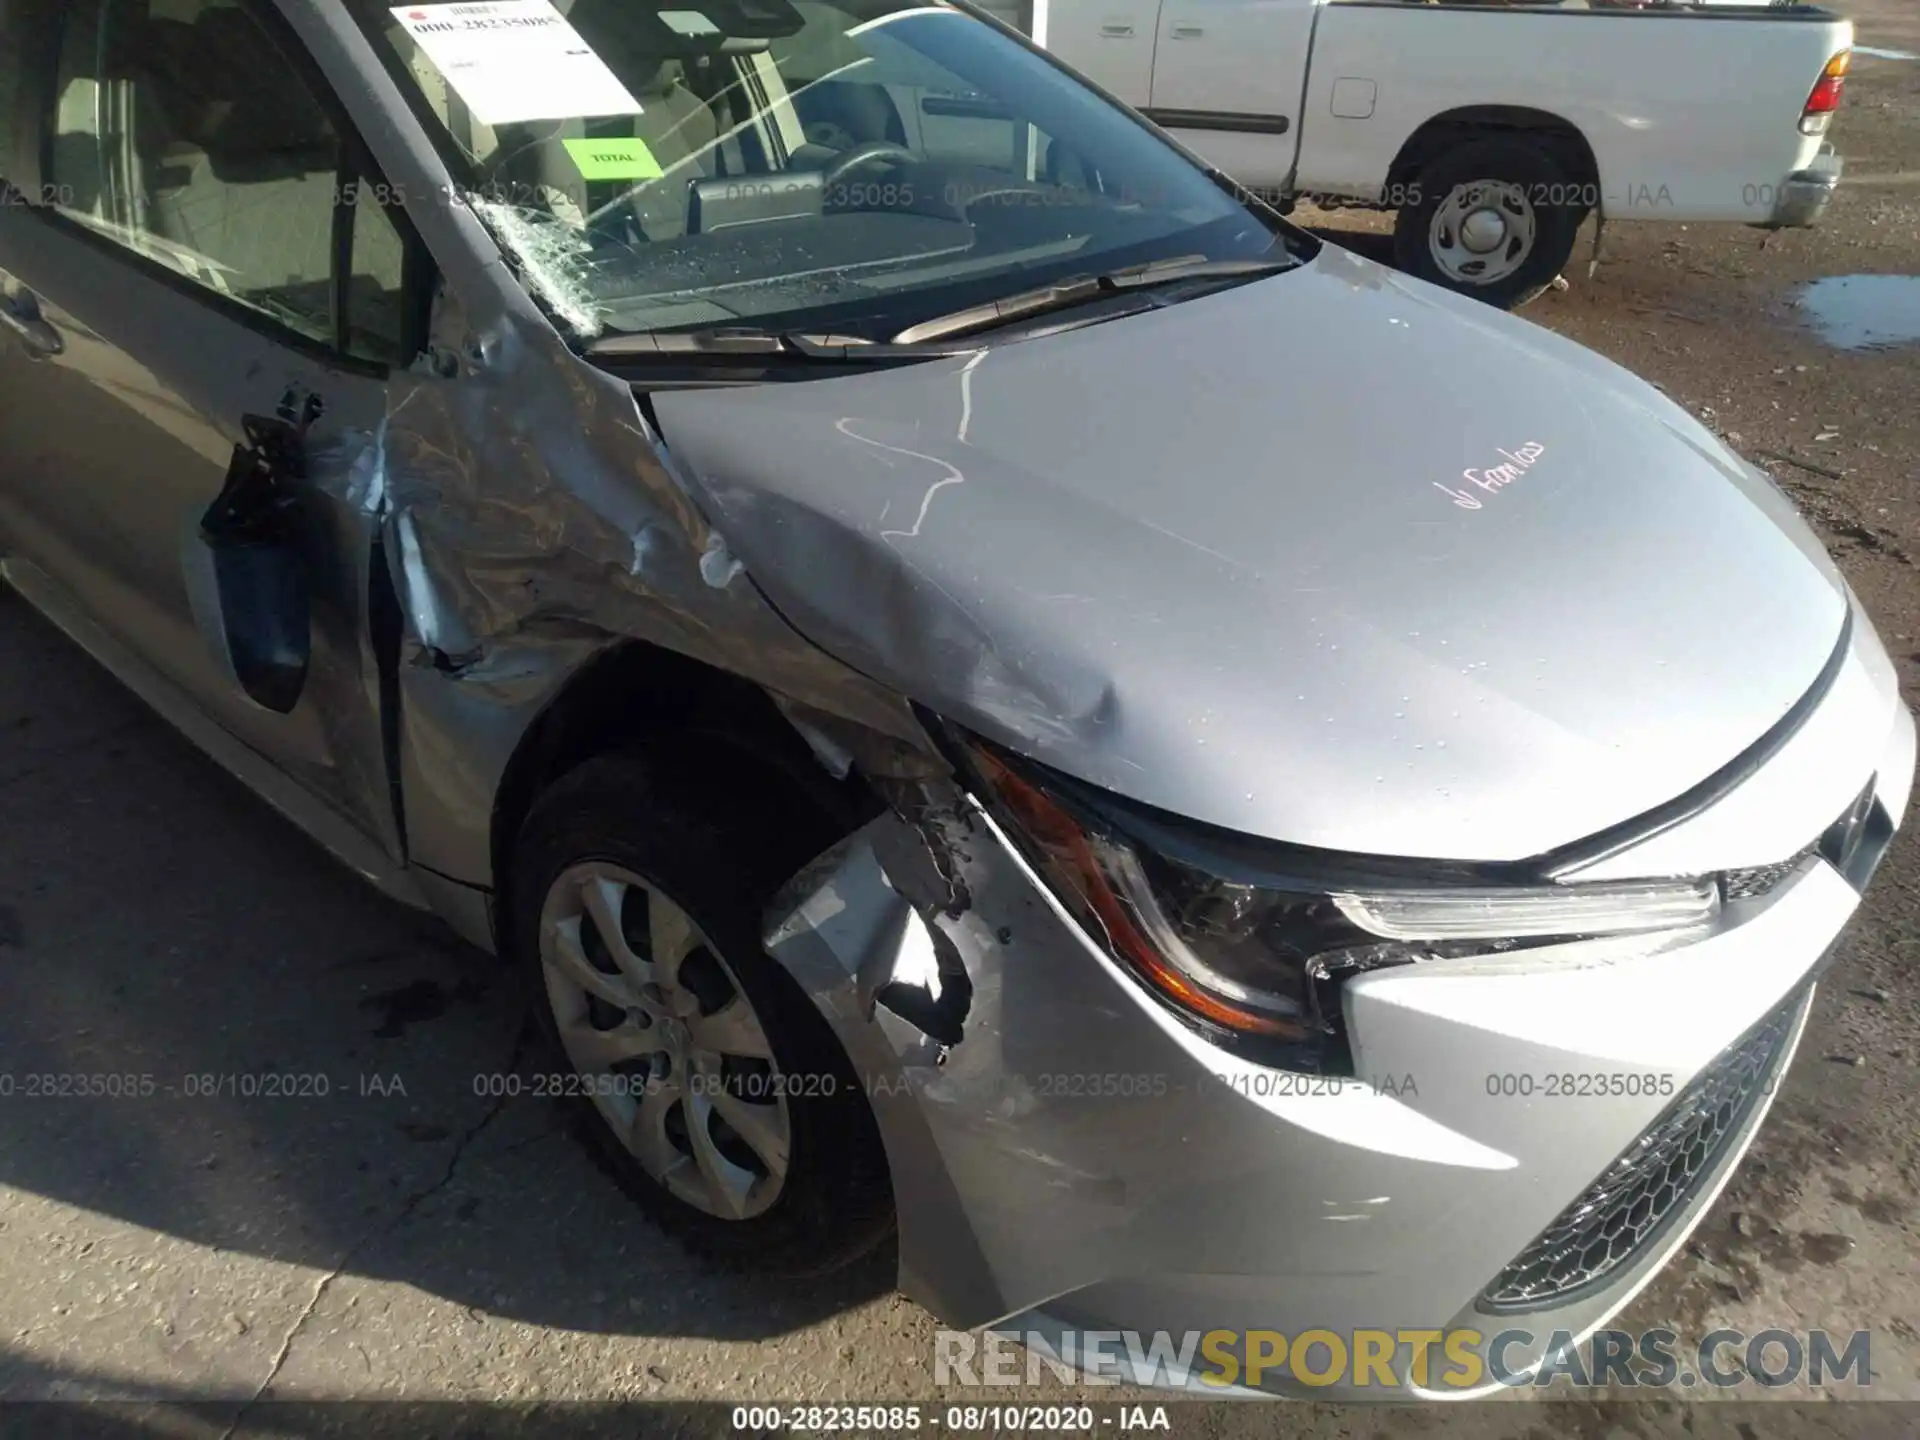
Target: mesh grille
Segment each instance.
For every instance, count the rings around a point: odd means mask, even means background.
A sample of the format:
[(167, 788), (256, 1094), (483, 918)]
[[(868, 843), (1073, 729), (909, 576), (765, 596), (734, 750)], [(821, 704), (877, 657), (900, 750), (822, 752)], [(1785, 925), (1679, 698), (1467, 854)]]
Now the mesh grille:
[(1799, 989), (1698, 1076), (1641, 1136), (1483, 1291), (1477, 1308), (1490, 1313), (1530, 1311), (1559, 1306), (1598, 1286), (1660, 1234), (1731, 1143), (1778, 1068), (1778, 1058), (1807, 994)]
[(1724, 902), (1733, 902), (1766, 894), (1816, 853), (1844, 873), (1864, 834), (1875, 797), (1874, 781), (1870, 781), (1848, 808), (1816, 841), (1788, 859), (1770, 864), (1725, 871), (1720, 876)]
[(1725, 871), (1721, 877), (1724, 901), (1729, 902), (1752, 898), (1766, 894), (1816, 852), (1816, 847), (1811, 845), (1788, 859), (1772, 864)]

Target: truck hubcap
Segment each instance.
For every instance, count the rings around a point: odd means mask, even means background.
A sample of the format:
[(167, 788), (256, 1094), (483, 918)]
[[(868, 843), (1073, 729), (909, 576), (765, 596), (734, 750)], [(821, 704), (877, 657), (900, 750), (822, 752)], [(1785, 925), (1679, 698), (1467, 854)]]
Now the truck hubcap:
[(1530, 254), (1535, 240), (1536, 222), (1534, 209), (1521, 186), (1504, 182), (1482, 181), (1456, 186), (1437, 209), (1430, 224), (1430, 252), (1438, 269), (1452, 282), (1483, 286), (1504, 280), (1519, 270)]

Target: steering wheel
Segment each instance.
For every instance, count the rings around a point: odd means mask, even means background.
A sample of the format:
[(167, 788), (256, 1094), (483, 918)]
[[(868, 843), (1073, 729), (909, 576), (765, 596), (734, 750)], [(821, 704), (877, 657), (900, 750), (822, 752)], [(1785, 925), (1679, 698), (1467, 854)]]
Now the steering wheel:
[(849, 173), (882, 158), (888, 158), (912, 162), (917, 158), (905, 147), (890, 141), (877, 140), (861, 143), (842, 155), (823, 171), (822, 186), (831, 187)]

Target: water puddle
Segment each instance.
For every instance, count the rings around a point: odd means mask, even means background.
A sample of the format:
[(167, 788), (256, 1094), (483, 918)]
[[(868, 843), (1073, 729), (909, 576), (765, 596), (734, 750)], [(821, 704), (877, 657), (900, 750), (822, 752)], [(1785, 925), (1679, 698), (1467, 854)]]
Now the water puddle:
[(1808, 313), (1825, 343), (1845, 350), (1876, 350), (1920, 342), (1920, 275), (1851, 275), (1824, 278), (1811, 283), (1800, 292), (1797, 303)]

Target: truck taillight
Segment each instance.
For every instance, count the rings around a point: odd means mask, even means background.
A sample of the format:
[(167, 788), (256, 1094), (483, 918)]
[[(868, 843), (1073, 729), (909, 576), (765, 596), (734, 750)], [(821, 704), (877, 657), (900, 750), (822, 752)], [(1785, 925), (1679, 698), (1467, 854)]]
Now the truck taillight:
[(1851, 50), (1836, 54), (1827, 64), (1808, 96), (1799, 124), (1801, 132), (1812, 136), (1825, 133), (1839, 104), (1851, 61)]

